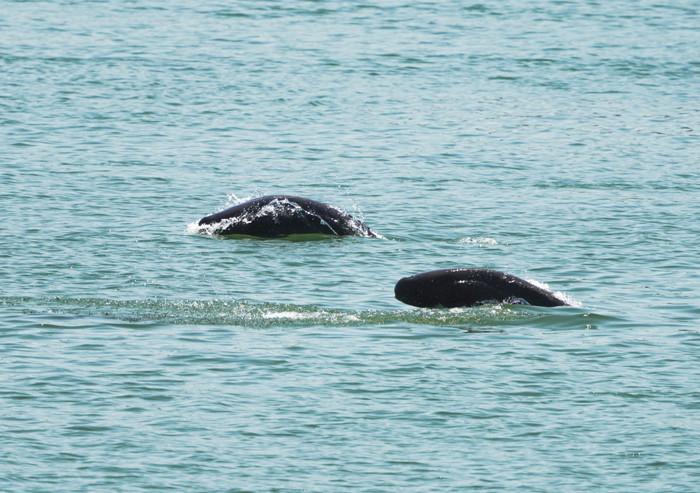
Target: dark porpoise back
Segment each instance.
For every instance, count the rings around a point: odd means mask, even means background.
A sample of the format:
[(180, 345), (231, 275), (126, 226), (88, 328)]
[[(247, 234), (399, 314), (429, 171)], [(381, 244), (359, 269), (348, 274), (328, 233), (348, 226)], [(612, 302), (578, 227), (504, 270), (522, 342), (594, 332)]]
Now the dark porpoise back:
[(552, 293), (515, 276), (494, 270), (484, 269), (446, 269), (423, 273), (400, 279), (395, 286), (395, 296), (399, 301), (413, 306), (430, 308), (435, 307), (466, 307), (489, 302), (506, 302), (515, 303), (523, 301), (531, 305), (551, 307), (568, 305)]
[(281, 237), (290, 235), (319, 234), (342, 236), (354, 235), (358, 236), (377, 237), (365, 224), (339, 209), (307, 198), (285, 195), (270, 195), (253, 199), (200, 219), (198, 225), (203, 226), (212, 226), (212, 233), (223, 235), (245, 235), (269, 238)]

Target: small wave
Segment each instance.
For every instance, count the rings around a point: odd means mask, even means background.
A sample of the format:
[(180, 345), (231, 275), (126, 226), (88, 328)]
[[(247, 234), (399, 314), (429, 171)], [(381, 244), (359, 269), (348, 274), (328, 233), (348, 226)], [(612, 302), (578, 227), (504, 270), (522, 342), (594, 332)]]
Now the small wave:
[(482, 247), (490, 247), (500, 245), (496, 239), (489, 237), (466, 237), (459, 240), (459, 243), (463, 244), (476, 245)]

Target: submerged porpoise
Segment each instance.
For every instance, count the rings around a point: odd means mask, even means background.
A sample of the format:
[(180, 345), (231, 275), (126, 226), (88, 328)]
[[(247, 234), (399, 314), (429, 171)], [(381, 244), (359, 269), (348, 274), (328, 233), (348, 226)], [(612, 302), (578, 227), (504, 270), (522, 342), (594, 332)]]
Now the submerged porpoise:
[(362, 222), (336, 207), (306, 198), (288, 195), (268, 195), (247, 201), (203, 218), (198, 222), (199, 226), (211, 226), (211, 232), (220, 235), (245, 235), (266, 238), (277, 238), (291, 235), (320, 234), (339, 236), (352, 236), (379, 237)]
[(457, 307), (466, 307), (489, 302), (522, 303), (547, 307), (564, 306), (568, 304), (548, 291), (518, 277), (498, 271), (486, 269), (446, 269), (427, 272), (400, 279), (395, 286), (395, 296), (399, 301), (413, 306), (429, 308), (440, 307), (450, 308)]

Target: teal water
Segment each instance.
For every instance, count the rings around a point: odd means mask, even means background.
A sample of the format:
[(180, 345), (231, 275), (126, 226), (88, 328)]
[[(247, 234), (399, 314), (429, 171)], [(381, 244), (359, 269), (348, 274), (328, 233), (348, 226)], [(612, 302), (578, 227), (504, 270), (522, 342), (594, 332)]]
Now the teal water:
[[(142, 491), (333, 491), (694, 492), (700, 483), (700, 248), (700, 6), (695, 2), (507, 2), (311, 1), (0, 1), (0, 427), (0, 490), (17, 492)], [(191, 233), (196, 219), (244, 199), (269, 193), (292, 193), (331, 203), (361, 218), (385, 239), (347, 238), (316, 241), (226, 240)], [(573, 307), (550, 309), (508, 305), (433, 311), (413, 309), (393, 299), (393, 285), (401, 276), (447, 267), (490, 267), (543, 283), (572, 301)]]

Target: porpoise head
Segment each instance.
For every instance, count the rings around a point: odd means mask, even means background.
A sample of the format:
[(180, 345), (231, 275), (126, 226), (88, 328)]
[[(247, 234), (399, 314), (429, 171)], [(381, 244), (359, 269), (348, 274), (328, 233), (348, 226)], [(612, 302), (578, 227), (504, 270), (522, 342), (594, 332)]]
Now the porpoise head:
[(417, 276), (403, 277), (396, 284), (394, 290), (395, 298), (403, 303), (418, 307), (433, 307), (437, 305), (437, 300), (434, 295), (435, 286), (433, 280), (429, 280), (423, 279)]

